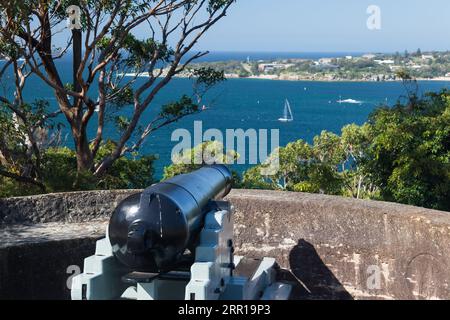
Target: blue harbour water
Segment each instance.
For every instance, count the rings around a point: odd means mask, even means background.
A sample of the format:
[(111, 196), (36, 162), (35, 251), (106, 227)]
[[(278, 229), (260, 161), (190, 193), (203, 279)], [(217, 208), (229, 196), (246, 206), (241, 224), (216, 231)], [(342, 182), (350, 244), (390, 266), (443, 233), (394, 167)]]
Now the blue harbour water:
[[(240, 79), (229, 79), (210, 95), (210, 99), (214, 101), (209, 109), (200, 114), (188, 117), (175, 124), (161, 130), (148, 140), (145, 146), (145, 151), (160, 154), (160, 160), (157, 164), (157, 172), (161, 172), (162, 166), (170, 161), (170, 152), (177, 142), (171, 142), (171, 134), (175, 128), (185, 128), (193, 132), (194, 122), (199, 120), (203, 122), (203, 131), (212, 128), (216, 128), (222, 131), (225, 136), (225, 129), (279, 129), (280, 135), (280, 144), (284, 146), (290, 142), (303, 139), (309, 142), (324, 129), (339, 134), (343, 126), (353, 123), (363, 124), (374, 109), (382, 103), (394, 104), (404, 93), (402, 85), (396, 82), (383, 83), (339, 82), (323, 82), (283, 81)], [(190, 85), (189, 81), (184, 79), (175, 79), (169, 87), (161, 93), (153, 105), (158, 106), (182, 94)], [(294, 118), (293, 122), (284, 123), (277, 121), (283, 114), (284, 102), (286, 98), (290, 101)], [(421, 82), (420, 87), (423, 92), (430, 91), (438, 91), (444, 87), (450, 88), (450, 84), (443, 82)], [(362, 104), (354, 104), (338, 103), (340, 96), (344, 99), (362, 100)], [(234, 166), (239, 171), (245, 170), (248, 166)]]
[[(161, 176), (164, 166), (170, 163), (171, 150), (179, 141), (171, 141), (172, 132), (179, 127), (193, 132), (194, 121), (203, 121), (203, 131), (212, 128), (217, 128), (225, 134), (225, 129), (279, 129), (281, 146), (301, 138), (311, 143), (313, 138), (323, 130), (340, 133), (342, 127), (350, 123), (363, 124), (376, 107), (383, 103), (393, 104), (406, 93), (400, 82), (319, 82), (240, 79), (230, 79), (215, 88), (206, 96), (205, 104), (209, 107), (206, 111), (183, 119), (159, 130), (149, 137), (140, 150), (140, 154), (154, 154), (159, 156), (155, 168), (157, 177)], [(141, 119), (141, 125), (145, 126), (159, 111), (162, 105), (175, 101), (185, 94), (192, 93), (192, 82), (188, 79), (175, 79), (159, 93)], [(50, 89), (38, 79), (33, 78), (27, 91), (27, 99), (47, 99), (55, 109), (56, 102)], [(270, 53), (253, 54), (248, 53), (232, 54), (218, 53), (209, 58), (209, 61), (217, 60), (236, 59), (241, 60), (250, 55), (254, 59), (267, 59), (267, 57), (283, 57), (283, 54)], [(444, 88), (450, 88), (450, 82), (427, 81), (419, 83), (420, 92), (438, 91)], [(290, 101), (294, 118), (294, 122), (282, 123), (277, 120), (282, 116), (286, 97)], [(60, 66), (65, 81), (69, 82), (71, 78), (71, 68), (70, 61), (61, 61)], [(105, 137), (117, 138), (119, 133), (111, 121), (104, 130)], [(289, 54), (289, 58), (308, 57), (336, 56), (340, 54), (322, 54), (318, 53), (313, 56)], [(362, 101), (362, 104), (337, 103), (339, 99), (352, 99)], [(90, 137), (94, 137), (96, 128), (95, 119), (89, 128)], [(132, 105), (118, 112), (125, 115), (131, 114)], [(73, 148), (73, 142), (67, 133), (66, 145)], [(235, 166), (235, 170), (242, 171), (249, 166)], [(2, 83), (2, 87), (8, 87), (8, 83)], [(68, 128), (64, 129), (68, 134)]]

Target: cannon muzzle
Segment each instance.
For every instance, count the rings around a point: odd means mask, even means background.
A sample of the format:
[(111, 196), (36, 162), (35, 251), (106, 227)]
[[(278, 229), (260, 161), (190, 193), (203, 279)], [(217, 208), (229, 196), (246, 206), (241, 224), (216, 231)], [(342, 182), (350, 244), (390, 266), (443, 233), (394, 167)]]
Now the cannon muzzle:
[(205, 215), (212, 209), (213, 201), (222, 199), (231, 191), (232, 175), (225, 165), (214, 165), (204, 167), (191, 173), (180, 175), (147, 188), (144, 192), (130, 196), (121, 202), (113, 213), (109, 223), (108, 232), (114, 256), (124, 265), (136, 271), (153, 272), (159, 272), (167, 270), (174, 266), (186, 250), (195, 248), (195, 243), (203, 226)]

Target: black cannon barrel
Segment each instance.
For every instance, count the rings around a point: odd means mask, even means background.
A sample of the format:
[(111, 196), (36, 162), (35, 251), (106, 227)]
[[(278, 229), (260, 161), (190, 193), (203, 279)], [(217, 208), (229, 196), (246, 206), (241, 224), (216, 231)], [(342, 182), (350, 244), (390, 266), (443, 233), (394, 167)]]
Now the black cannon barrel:
[(108, 232), (114, 255), (123, 264), (136, 271), (158, 272), (168, 270), (174, 265), (187, 248), (192, 249), (203, 225), (205, 215), (210, 209), (211, 200), (222, 199), (231, 191), (232, 176), (227, 167), (223, 165), (204, 166), (198, 170), (188, 174), (183, 174), (147, 188), (144, 192), (130, 196), (120, 203), (113, 213), (109, 223)]

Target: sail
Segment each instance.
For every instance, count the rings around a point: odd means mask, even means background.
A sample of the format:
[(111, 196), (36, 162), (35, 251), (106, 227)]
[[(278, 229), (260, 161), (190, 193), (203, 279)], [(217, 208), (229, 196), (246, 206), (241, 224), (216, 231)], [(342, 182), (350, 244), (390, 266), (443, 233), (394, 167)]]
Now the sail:
[(286, 115), (286, 119), (288, 119), (292, 121), (293, 120), (293, 116), (290, 104), (288, 100), (286, 98), (286, 104), (288, 115)]
[(289, 101), (286, 99), (284, 108), (283, 117), (279, 119), (279, 121), (284, 122), (288, 122), (293, 121), (293, 117), (291, 107)]
[(284, 110), (283, 119), (288, 119), (288, 107), (287, 103), (285, 103)]

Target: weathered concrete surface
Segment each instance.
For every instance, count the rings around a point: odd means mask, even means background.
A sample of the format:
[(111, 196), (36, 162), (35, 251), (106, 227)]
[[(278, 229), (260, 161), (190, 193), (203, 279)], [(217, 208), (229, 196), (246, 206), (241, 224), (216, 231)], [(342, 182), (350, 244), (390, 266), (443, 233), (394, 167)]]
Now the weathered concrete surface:
[[(234, 190), (228, 198), (235, 207), (235, 235), (238, 254), (275, 257), (283, 268), (288, 269), (281, 276), (297, 282), (294, 298), (314, 299), (450, 299), (450, 213), (388, 203), (348, 199), (337, 197), (297, 193), (264, 191)], [(71, 265), (81, 266), (83, 257), (93, 254), (95, 240), (103, 235), (110, 213), (121, 199), (137, 191), (123, 191), (74, 193), (0, 200), (0, 235), (4, 242), (0, 247), (0, 298), (69, 298), (66, 281), (69, 276), (67, 267)], [(25, 222), (32, 225), (22, 226), (16, 224)]]
[(258, 256), (264, 255), (276, 257), (282, 267), (290, 269), (293, 273), (315, 296), (320, 295), (329, 298), (346, 297), (348, 292), (354, 298), (389, 299), (450, 299), (450, 213), (389, 203), (348, 199), (337, 197), (307, 194), (251, 191), (236, 191), (230, 198), (237, 211), (235, 220), (237, 245), (242, 253)]
[(83, 265), (83, 261), (85, 257), (94, 253), (95, 241), (104, 236), (107, 225), (107, 219), (97, 220), (81, 223), (68, 223), (54, 222), (42, 224), (5, 226), (0, 229), (0, 236), (2, 240), (0, 244), (0, 299), (70, 299), (70, 292), (67, 285), (68, 278)]
[(75, 192), (33, 196), (31, 197), (20, 197), (4, 199), (0, 199), (0, 228), (2, 225), (30, 223), (67, 222), (65, 223), (79, 222), (108, 217), (114, 207), (127, 196), (140, 191), (132, 190), (118, 190), (114, 191)]
[(25, 245), (47, 242), (55, 242), (70, 240), (77, 238), (82, 239), (103, 237), (108, 224), (108, 221), (104, 219), (98, 219), (87, 222), (67, 223), (54, 222), (30, 225), (21, 225), (5, 226), (0, 229), (0, 237), (2, 240), (0, 243), (0, 249), (17, 246), (27, 246)]

